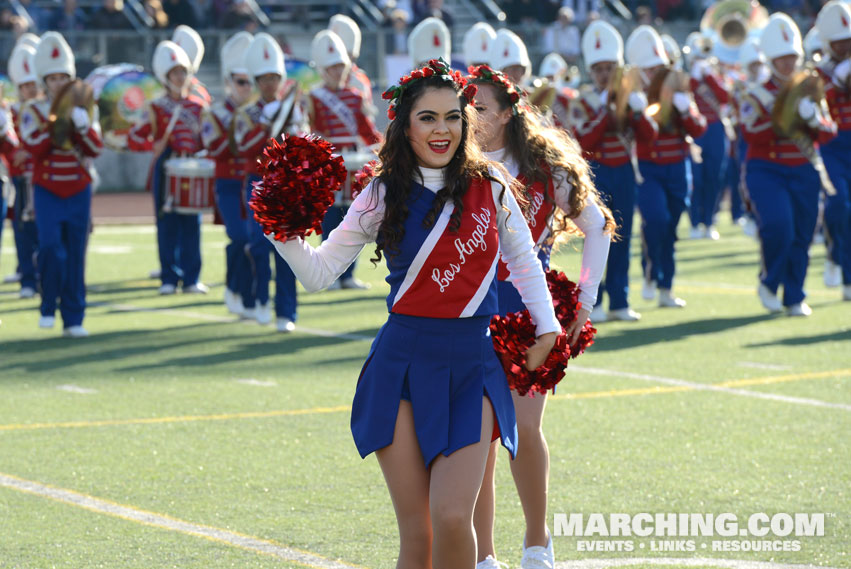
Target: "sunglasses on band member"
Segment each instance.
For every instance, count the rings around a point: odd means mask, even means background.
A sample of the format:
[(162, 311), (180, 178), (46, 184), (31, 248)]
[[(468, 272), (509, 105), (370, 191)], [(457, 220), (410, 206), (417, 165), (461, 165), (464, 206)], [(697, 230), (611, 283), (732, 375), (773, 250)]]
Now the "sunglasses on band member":
[(240, 87), (249, 86), (251, 85), (251, 81), (247, 79), (235, 79), (234, 82), (235, 85)]

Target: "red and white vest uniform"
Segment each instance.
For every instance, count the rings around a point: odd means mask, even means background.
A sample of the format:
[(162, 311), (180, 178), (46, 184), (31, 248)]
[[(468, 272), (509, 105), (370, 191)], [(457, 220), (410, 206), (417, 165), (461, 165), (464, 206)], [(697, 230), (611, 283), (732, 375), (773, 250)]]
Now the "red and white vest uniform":
[(215, 173), (216, 179), (244, 179), (248, 165), (247, 160), (238, 154), (231, 125), (238, 108), (229, 97), (203, 112), (201, 122), (201, 137), (203, 145), (209, 152), (209, 157), (214, 160), (216, 165)]
[(660, 124), (658, 137), (654, 140), (647, 140), (641, 137), (637, 137), (637, 159), (657, 164), (671, 164), (680, 162), (690, 156), (690, 144), (686, 136), (696, 139), (703, 135), (707, 128), (706, 118), (699, 111), (696, 104), (692, 103), (685, 114), (680, 114), (676, 109), (672, 109), (670, 124), (666, 126)]
[[(245, 160), (246, 172), (249, 176), (259, 176), (259, 160), (270, 136), (270, 126), (261, 121), (262, 112), (266, 103), (261, 98), (253, 103), (240, 108), (236, 113), (234, 120), (234, 138), (238, 155)], [(304, 115), (297, 100), (291, 114), (284, 128), (284, 132), (288, 134), (297, 134), (304, 131)]]
[(690, 87), (699, 111), (706, 119), (707, 125), (712, 124), (721, 120), (721, 114), (723, 105), (729, 104), (731, 98), (729, 88), (724, 79), (718, 75), (714, 71), (710, 71), (705, 74), (701, 80), (696, 80), (693, 76), (690, 80)]
[(824, 81), (825, 87), (825, 95), (832, 119), (836, 124), (841, 137), (846, 137), (851, 130), (851, 91), (846, 87), (837, 86), (834, 82), (834, 70), (837, 63), (831, 58), (825, 58), (819, 65), (817, 70)]
[[(7, 156), (9, 164), (9, 176), (16, 177), (32, 173), (33, 165), (33, 160), (32, 156), (24, 147), (19, 145), (16, 149)], [(14, 128), (17, 135), (21, 132), (20, 127), (21, 111), (22, 103), (16, 102), (11, 105), (10, 110)]]

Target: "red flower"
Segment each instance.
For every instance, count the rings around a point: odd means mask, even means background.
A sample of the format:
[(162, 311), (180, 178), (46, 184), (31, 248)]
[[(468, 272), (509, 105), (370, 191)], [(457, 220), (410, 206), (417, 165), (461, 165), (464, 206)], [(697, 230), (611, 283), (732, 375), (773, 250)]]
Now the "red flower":
[(423, 71), (421, 70), (414, 70), (410, 75), (411, 80), (412, 79), (419, 79), (423, 78)]
[(478, 88), (475, 84), (470, 84), (465, 87), (463, 91), (463, 95), (467, 100), (471, 104), (477, 92)]
[(434, 75), (435, 71), (430, 67), (425, 67), (422, 71), (424, 77), (430, 77)]
[(390, 120), (394, 120), (396, 117), (395, 107), (390, 107), (388, 110), (387, 115)]
[(389, 89), (382, 93), (382, 99), (386, 100), (390, 100), (394, 98), (395, 94), (395, 90), (393, 89)]
[(355, 197), (360, 194), (375, 176), (378, 165), (379, 164), (377, 160), (373, 160), (365, 164), (363, 168), (354, 174), (354, 179), (352, 183), (352, 196)]

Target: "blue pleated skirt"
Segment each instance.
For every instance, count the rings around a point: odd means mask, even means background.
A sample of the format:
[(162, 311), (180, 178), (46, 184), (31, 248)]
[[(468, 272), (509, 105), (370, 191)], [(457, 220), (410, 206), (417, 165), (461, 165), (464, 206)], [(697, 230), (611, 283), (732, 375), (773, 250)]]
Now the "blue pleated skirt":
[(380, 329), (361, 372), (353, 402), (351, 429), (358, 451), (363, 457), (392, 443), (400, 399), (409, 399), (412, 405), (416, 434), (426, 468), (441, 453), (447, 456), (453, 452), (481, 440), (482, 397), (487, 396), (492, 406), (502, 445), (514, 456), (516, 452), (517, 430), (513, 404), (504, 371), (494, 351), (489, 329), (489, 317), (450, 319), (425, 318), (391, 313), (385, 325)]

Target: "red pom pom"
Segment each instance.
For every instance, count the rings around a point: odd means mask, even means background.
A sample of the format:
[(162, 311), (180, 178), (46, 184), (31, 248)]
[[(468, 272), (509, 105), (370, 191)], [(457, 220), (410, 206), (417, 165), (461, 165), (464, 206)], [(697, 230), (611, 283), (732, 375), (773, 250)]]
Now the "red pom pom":
[[(556, 386), (564, 376), (569, 358), (575, 358), (593, 343), (596, 330), (589, 321), (585, 322), (579, 338), (574, 346), (569, 346), (564, 331), (557, 338), (554, 347), (543, 364), (535, 370), (530, 372), (526, 368), (526, 351), (535, 343), (536, 331), (527, 309), (517, 313), (510, 313), (505, 316), (496, 316), (492, 319), (490, 327), (494, 348), (503, 365), (510, 387), (522, 396), (531, 391), (545, 393)], [(578, 300), (579, 288), (562, 273), (550, 270), (546, 274), (548, 286), (553, 299), (554, 310), (563, 329), (574, 322), (582, 304)]]
[(358, 196), (375, 176), (377, 167), (379, 163), (377, 160), (373, 160), (364, 165), (359, 171), (354, 174), (354, 179), (352, 183), (352, 197), (354, 198)]
[(271, 139), (265, 149), (260, 164), (261, 182), (255, 182), (253, 194), (249, 204), (254, 212), (254, 216), (266, 234), (274, 233), (275, 239), (283, 242), (288, 239), (321, 232), (321, 223), (327, 210), (334, 202), (334, 192), (341, 187), (347, 176), (342, 157), (334, 154), (334, 147), (326, 141), (313, 135), (301, 136), (286, 135), (281, 142)]

